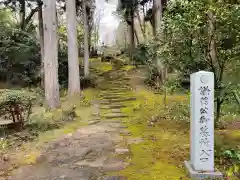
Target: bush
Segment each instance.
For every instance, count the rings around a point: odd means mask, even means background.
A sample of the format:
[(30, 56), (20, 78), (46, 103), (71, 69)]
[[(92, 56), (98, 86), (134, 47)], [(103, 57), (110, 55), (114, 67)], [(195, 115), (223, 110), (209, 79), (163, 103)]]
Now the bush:
[(84, 77), (83, 75), (80, 80), (80, 86), (82, 90), (87, 88), (92, 87), (93, 88), (97, 86), (95, 85), (97, 85), (94, 77), (92, 76)]
[(4, 27), (0, 29), (2, 33), (0, 33), (0, 80), (9, 83), (9, 84), (26, 86), (39, 84), (40, 80), (39, 73), (41, 63), (40, 58), (40, 50), (38, 42), (34, 33), (33, 32), (28, 32), (20, 30), (14, 27)]
[(28, 119), (30, 114), (31, 114), (32, 102), (32, 101), (36, 99), (36, 97), (33, 92), (29, 92), (22, 90), (4, 90), (0, 92), (0, 116), (4, 116), (5, 119), (10, 119), (17, 122), (22, 122), (22, 123)]
[(149, 61), (148, 60), (152, 58), (152, 56), (150, 52), (151, 52), (150, 49), (151, 47), (147, 44), (139, 44), (134, 53), (134, 60), (136, 64), (141, 65), (145, 64)]
[(57, 129), (63, 126), (66, 122), (73, 121), (73, 120), (76, 116), (75, 111), (75, 107), (71, 107), (73, 106), (70, 107), (66, 109), (60, 109), (49, 112), (42, 111), (42, 113), (37, 112), (31, 115), (27, 124), (25, 128), (29, 130), (27, 131), (43, 132), (54, 129)]

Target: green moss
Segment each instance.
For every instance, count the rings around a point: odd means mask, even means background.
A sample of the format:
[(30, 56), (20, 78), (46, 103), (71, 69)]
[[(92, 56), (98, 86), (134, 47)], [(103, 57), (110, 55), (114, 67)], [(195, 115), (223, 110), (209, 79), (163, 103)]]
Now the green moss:
[(121, 67), (121, 70), (127, 71), (131, 70), (135, 68), (136, 67), (131, 65), (128, 65)]
[[(188, 142), (188, 132), (185, 132), (186, 126), (172, 118), (174, 116), (169, 109), (177, 103), (188, 101), (188, 97), (184, 96), (169, 96), (167, 99), (167, 109), (163, 104), (163, 96), (154, 94), (146, 90), (142, 90), (135, 93), (137, 100), (135, 101), (123, 103), (128, 107), (122, 108), (123, 112), (129, 115), (129, 117), (126, 122), (128, 129), (132, 134), (132, 137), (142, 137), (145, 142), (138, 144), (130, 145), (132, 155), (131, 157), (131, 165), (119, 173), (124, 176), (125, 176), (129, 179), (147, 180), (151, 177), (151, 179), (174, 179), (178, 180), (182, 177), (186, 179), (186, 174), (182, 165), (184, 160), (188, 158), (189, 147)], [(156, 116), (162, 116), (163, 119), (160, 118), (154, 125), (154, 127), (150, 126), (149, 122)], [(165, 119), (168, 115), (169, 118)]]

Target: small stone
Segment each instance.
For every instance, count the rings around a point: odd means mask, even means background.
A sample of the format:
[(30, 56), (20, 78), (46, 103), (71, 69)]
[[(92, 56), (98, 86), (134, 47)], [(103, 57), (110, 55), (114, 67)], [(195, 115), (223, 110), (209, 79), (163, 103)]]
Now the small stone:
[(65, 179), (66, 176), (65, 175), (61, 175), (60, 178), (61, 179)]
[(103, 166), (103, 170), (106, 171), (111, 172), (118, 171), (122, 170), (129, 165), (129, 163), (123, 162), (115, 162), (117, 163), (106, 164)]
[(115, 113), (121, 113), (121, 109), (112, 109), (112, 112)]
[(66, 138), (72, 137), (73, 134), (72, 133), (68, 133), (65, 137)]
[(3, 161), (6, 161), (4, 162), (9, 161), (9, 156), (10, 155), (6, 154), (4, 155), (3, 156)]
[(95, 121), (91, 121), (87, 124), (89, 125), (92, 125), (100, 123), (100, 120), (96, 120)]
[(63, 147), (67, 145), (63, 142), (60, 142), (59, 146), (60, 144), (60, 147)]
[(46, 156), (42, 154), (36, 158), (36, 163), (41, 163), (46, 160)]
[(138, 138), (132, 138), (128, 139), (128, 144), (138, 144), (144, 141), (145, 140), (140, 137), (136, 137)]
[(126, 179), (122, 176), (105, 176), (100, 180), (124, 180)]
[(108, 119), (115, 118), (122, 118), (127, 117), (127, 115), (122, 113), (110, 113), (103, 116)]
[(115, 153), (120, 154), (128, 153), (130, 151), (128, 149), (124, 148), (117, 148), (116, 150), (115, 148)]
[(120, 133), (121, 135), (126, 136), (131, 136), (132, 134), (132, 133), (126, 130), (122, 130)]

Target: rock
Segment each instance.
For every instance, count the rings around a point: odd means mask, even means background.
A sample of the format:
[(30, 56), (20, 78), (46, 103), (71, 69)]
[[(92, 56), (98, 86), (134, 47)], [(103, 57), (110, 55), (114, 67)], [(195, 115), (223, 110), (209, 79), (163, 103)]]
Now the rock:
[(121, 132), (120, 130), (120, 135), (127, 136), (131, 136), (132, 134), (132, 133), (126, 130), (122, 130)]
[(108, 104), (110, 105), (102, 106), (101, 105), (100, 109), (115, 109), (127, 107), (121, 104)]
[(122, 170), (129, 165), (129, 163), (123, 162), (114, 162), (116, 163), (105, 164), (103, 167), (103, 171), (111, 172), (112, 171), (118, 171)]
[(104, 118), (110, 119), (115, 118), (121, 118), (128, 117), (128, 116), (122, 113), (110, 113), (105, 115), (104, 114)]
[(115, 96), (125, 96), (126, 94), (127, 93), (122, 93), (120, 92), (116, 93), (112, 92), (114, 93), (110, 92), (106, 91), (107, 92), (103, 92), (103, 93), (99, 95), (102, 97)]
[(96, 121), (91, 121), (87, 124), (89, 125), (93, 125), (101, 122), (99, 121), (101, 120), (94, 120)]
[(126, 178), (122, 176), (105, 176), (102, 178), (98, 180), (125, 180)]
[(130, 144), (138, 144), (144, 141), (145, 140), (140, 137), (136, 137), (138, 138), (131, 138), (127, 140), (127, 143)]
[(120, 154), (129, 153), (129, 150), (126, 148), (117, 148), (116, 150), (115, 148), (115, 153)]
[(120, 102), (131, 101), (136, 100), (136, 98), (132, 97), (131, 98), (127, 98), (115, 99), (109, 99), (109, 102), (112, 103)]
[(9, 161), (9, 159), (10, 159), (8, 154), (3, 155), (3, 159), (2, 157), (3, 161), (7, 162), (5, 161)]
[(114, 99), (118, 99), (123, 98), (123, 96), (115, 95), (106, 95), (102, 98), (109, 100), (110, 98), (110, 100)]
[(65, 135), (65, 139), (67, 139), (71, 137), (72, 137), (73, 134), (71, 133), (67, 133), (69, 134)]
[[(122, 124), (113, 123), (108, 125), (108, 126), (112, 128), (118, 128), (123, 129), (128, 128), (128, 126), (120, 125)], [(121, 123), (121, 122), (120, 121), (120, 123)]]
[(36, 163), (41, 163), (45, 161), (46, 160), (46, 156), (42, 154), (40, 155), (36, 158)]
[(115, 113), (121, 113), (121, 109), (112, 109), (112, 112)]

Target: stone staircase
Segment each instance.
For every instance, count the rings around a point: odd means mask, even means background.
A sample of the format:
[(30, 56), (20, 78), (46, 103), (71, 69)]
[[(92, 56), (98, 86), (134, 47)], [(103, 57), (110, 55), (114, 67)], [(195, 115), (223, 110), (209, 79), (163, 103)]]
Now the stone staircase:
[(136, 100), (136, 98), (134, 97), (129, 97), (129, 92), (131, 92), (130, 87), (129, 89), (128, 79), (124, 79), (120, 70), (114, 70), (116, 71), (112, 71), (110, 76), (109, 77), (105, 79), (106, 87), (102, 87), (103, 89), (100, 94), (99, 96), (101, 100), (100, 101), (100, 110), (101, 118), (102, 120), (107, 119), (121, 119), (129, 117), (121, 111), (121, 107), (122, 108), (126, 107), (126, 102), (128, 102)]

